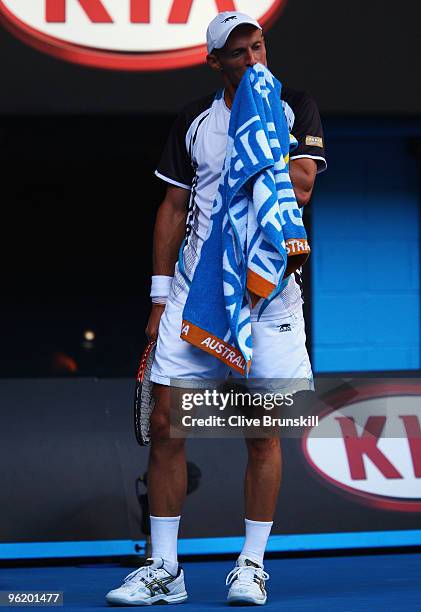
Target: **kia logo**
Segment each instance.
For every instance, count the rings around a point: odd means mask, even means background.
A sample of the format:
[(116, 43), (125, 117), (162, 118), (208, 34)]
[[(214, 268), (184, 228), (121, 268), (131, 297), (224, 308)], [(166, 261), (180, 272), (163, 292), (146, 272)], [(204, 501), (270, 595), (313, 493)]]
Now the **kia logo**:
[(255, 18), (267, 29), (278, 17), (287, 0), (175, 0), (0, 0), (0, 20), (6, 28), (22, 41), (41, 51), (71, 62), (100, 68), (141, 71), (153, 71), (175, 69), (203, 63), (207, 54), (205, 41), (207, 24), (220, 12), (230, 10), (244, 12)]
[(408, 382), (368, 384), (328, 399), (329, 408), (319, 416), (319, 425), (307, 431), (303, 439), (303, 450), (307, 461), (323, 482), (357, 501), (382, 509), (415, 512), (421, 512), (421, 384)]

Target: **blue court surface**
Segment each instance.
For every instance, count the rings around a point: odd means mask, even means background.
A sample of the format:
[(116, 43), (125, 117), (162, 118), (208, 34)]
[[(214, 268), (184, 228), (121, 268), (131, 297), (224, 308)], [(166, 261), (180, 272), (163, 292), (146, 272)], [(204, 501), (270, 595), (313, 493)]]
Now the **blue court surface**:
[[(383, 610), (398, 611), (421, 610), (421, 554), (389, 554), (384, 555), (266, 560), (265, 568), (270, 574), (270, 579), (267, 583), (269, 598), (264, 610), (305, 610), (314, 611), (323, 610), (349, 612), (356, 610), (366, 610), (372, 612)], [(0, 570), (0, 590), (23, 591), (47, 590), (64, 592), (64, 610), (89, 610), (108, 607), (104, 600), (104, 594), (110, 589), (116, 587), (132, 569), (118, 566), (99, 564), (59, 567), (10, 568)], [(223, 609), (226, 605), (225, 575), (232, 569), (233, 562), (225, 561), (189, 562), (184, 564), (189, 601), (171, 609), (203, 612)], [(155, 606), (156, 611), (163, 606)]]

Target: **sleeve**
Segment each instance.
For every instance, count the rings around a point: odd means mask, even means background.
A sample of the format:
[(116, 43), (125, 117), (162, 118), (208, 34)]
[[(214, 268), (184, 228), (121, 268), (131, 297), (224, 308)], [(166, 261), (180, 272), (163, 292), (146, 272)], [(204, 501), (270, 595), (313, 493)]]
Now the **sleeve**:
[(290, 159), (292, 160), (302, 158), (311, 158), (316, 161), (318, 169), (318, 173), (323, 172), (327, 167), (325, 144), (323, 130), (320, 115), (315, 101), (310, 95), (305, 94), (299, 106), (296, 111), (292, 133), (298, 141), (298, 147), (292, 153)]
[(190, 190), (194, 175), (193, 167), (190, 158), (186, 145), (186, 135), (188, 127), (186, 115), (182, 112), (177, 118), (173, 125), (155, 173), (156, 176), (171, 184)]

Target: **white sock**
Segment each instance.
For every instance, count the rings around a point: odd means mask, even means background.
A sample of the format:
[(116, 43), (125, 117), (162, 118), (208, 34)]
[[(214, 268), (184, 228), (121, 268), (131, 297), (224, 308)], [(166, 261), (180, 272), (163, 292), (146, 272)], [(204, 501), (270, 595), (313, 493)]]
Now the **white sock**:
[(245, 541), (242, 550), (240, 554), (245, 556), (251, 560), (256, 562), (263, 566), (263, 559), (268, 539), (273, 523), (274, 522), (265, 522), (250, 520), (246, 518), (245, 521)]
[(150, 516), (151, 530), (152, 557), (160, 557), (164, 560), (166, 569), (175, 576), (178, 570), (177, 545), (178, 531), (181, 516), (173, 517), (162, 517)]

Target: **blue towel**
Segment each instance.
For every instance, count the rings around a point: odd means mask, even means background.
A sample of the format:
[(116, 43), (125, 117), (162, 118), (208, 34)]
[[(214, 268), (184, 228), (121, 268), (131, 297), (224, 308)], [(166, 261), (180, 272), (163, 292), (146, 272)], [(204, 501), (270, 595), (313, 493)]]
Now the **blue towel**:
[(247, 376), (251, 365), (253, 351), (251, 329), (250, 310), (263, 297), (259, 315), (286, 285), (288, 276), (305, 262), (310, 250), (299, 210), (289, 176), (288, 167), (290, 147), (297, 144), (295, 138), (290, 135), (281, 102), (281, 83), (260, 63), (246, 72), (237, 90), (231, 112), (226, 157), (206, 239), (193, 278), (183, 313), (181, 338), (222, 360), (233, 369)]

